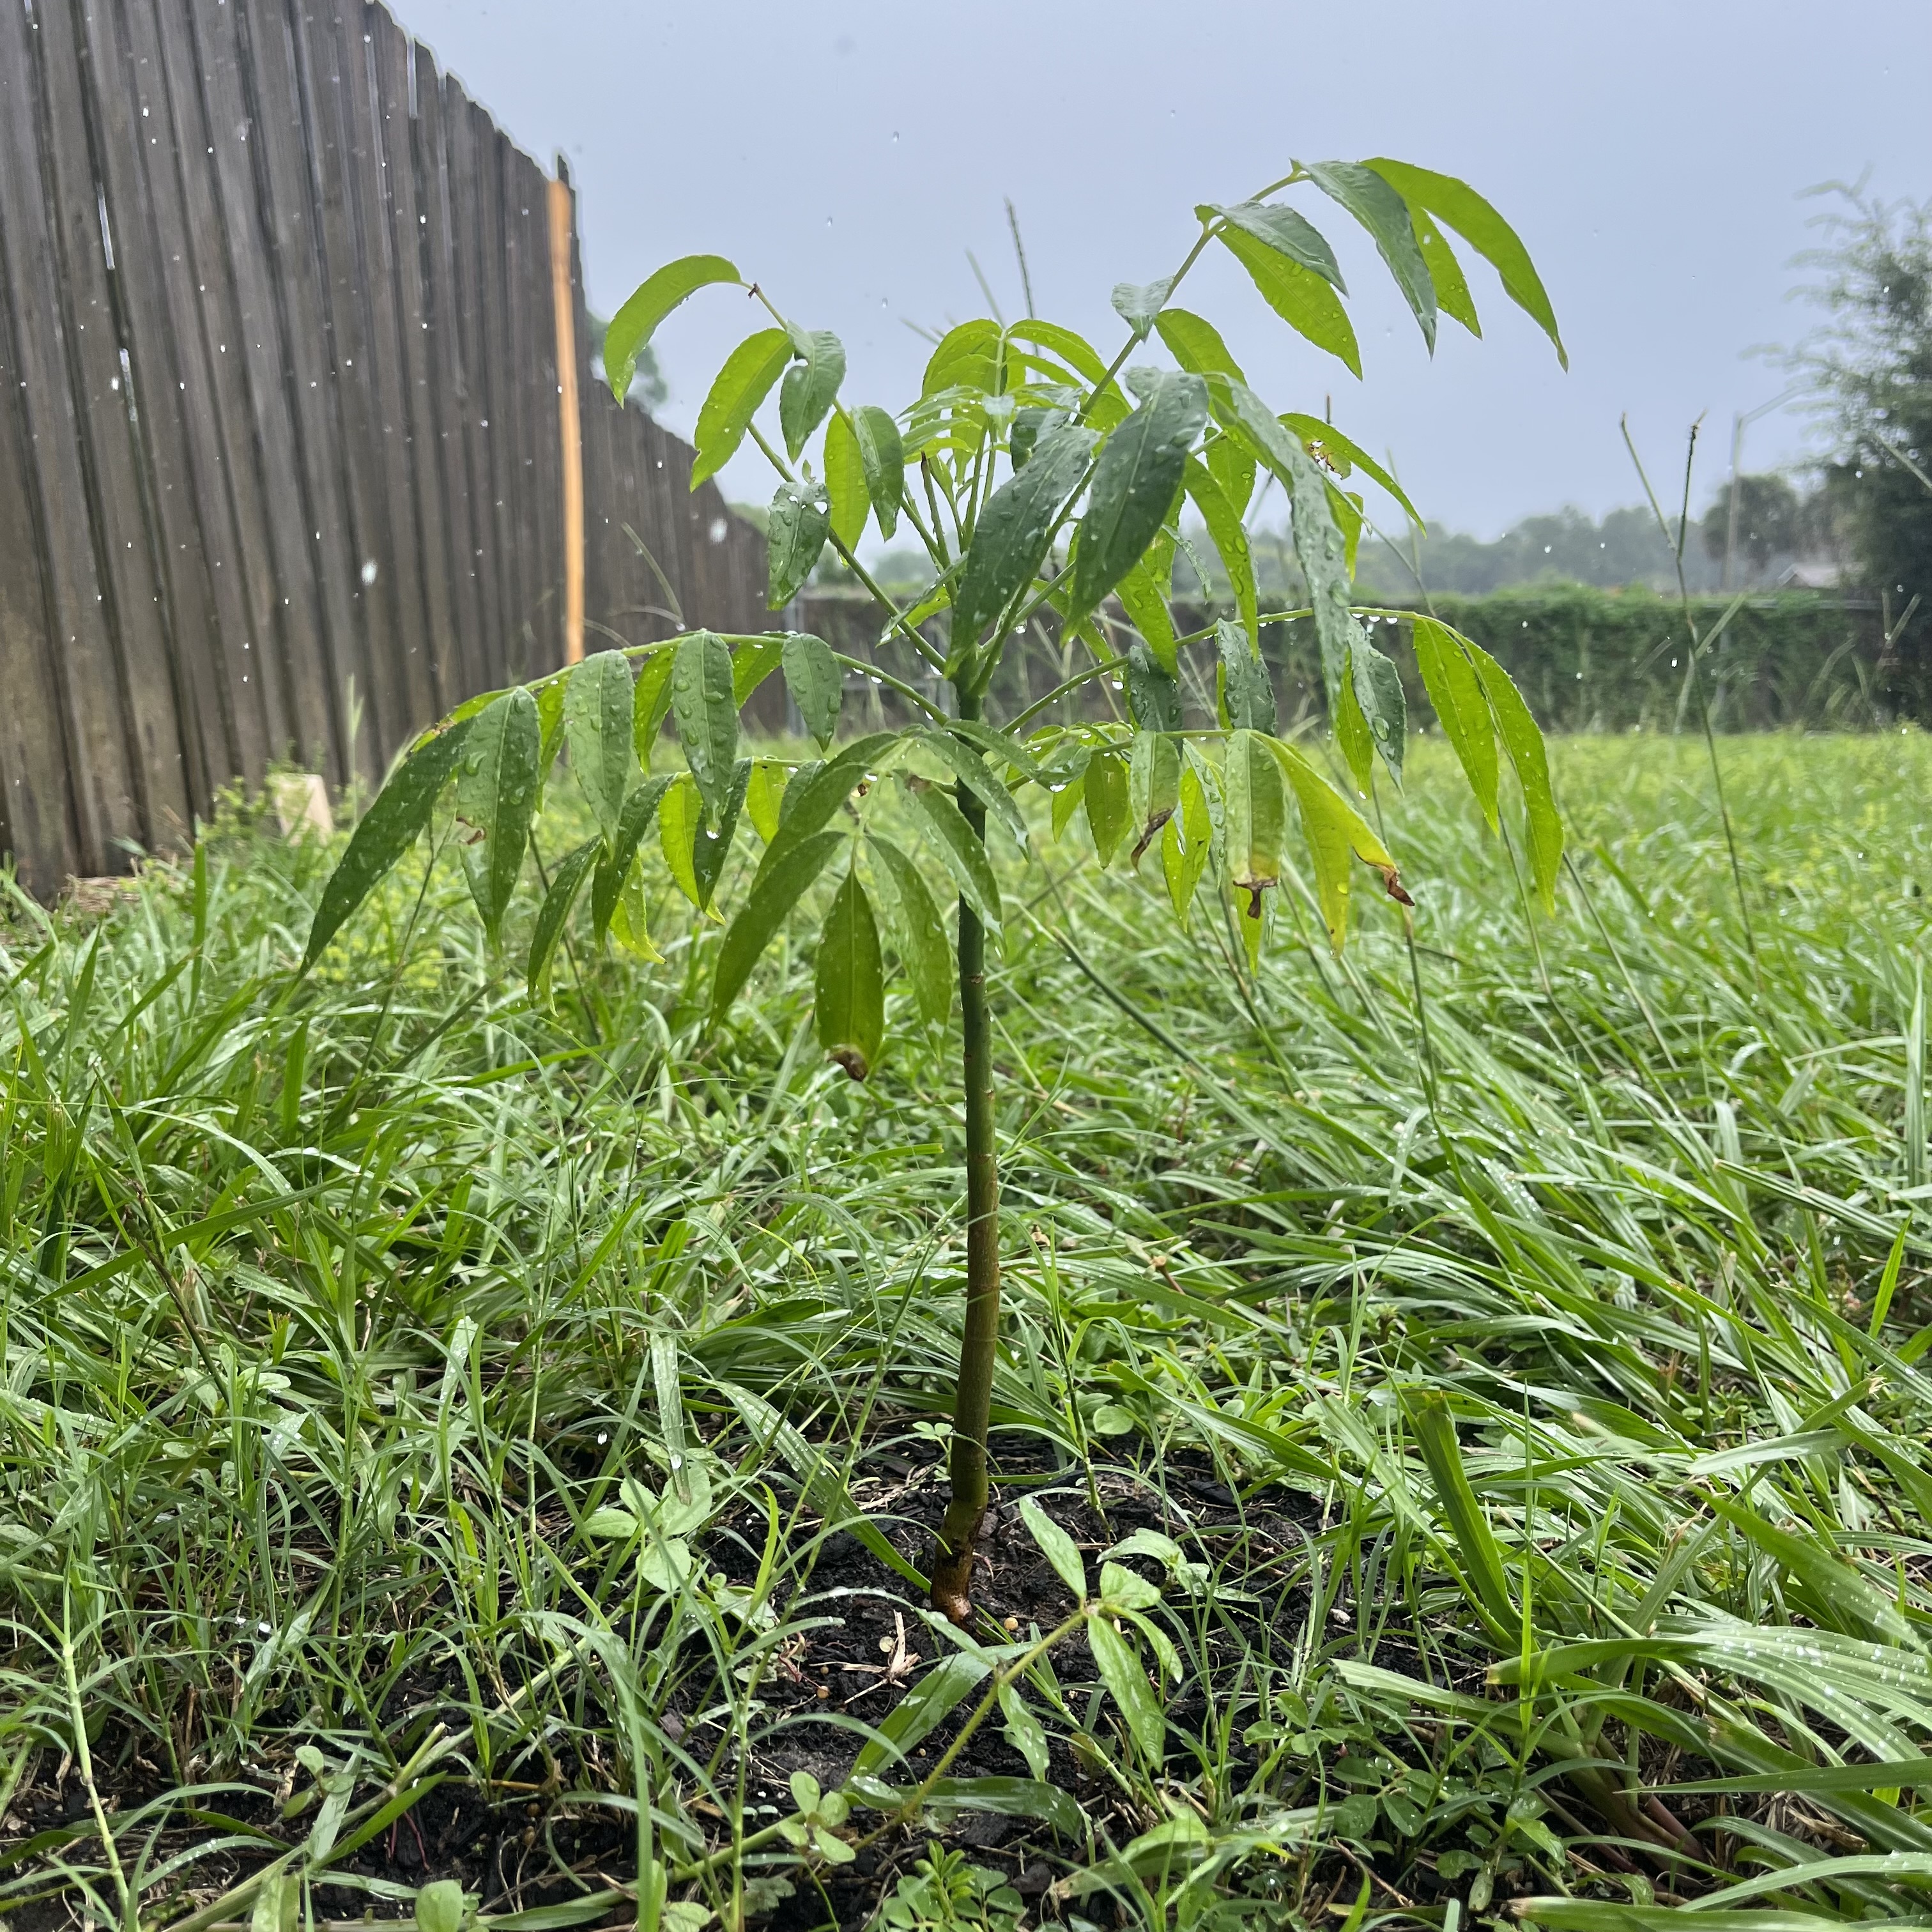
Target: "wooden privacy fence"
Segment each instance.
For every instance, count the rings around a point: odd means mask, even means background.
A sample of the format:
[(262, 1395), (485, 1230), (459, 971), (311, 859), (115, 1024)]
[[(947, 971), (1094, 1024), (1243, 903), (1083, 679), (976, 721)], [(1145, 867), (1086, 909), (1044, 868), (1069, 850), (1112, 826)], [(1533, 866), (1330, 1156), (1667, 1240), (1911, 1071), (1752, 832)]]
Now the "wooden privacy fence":
[(289, 759), (340, 782), (377, 775), (411, 734), (464, 695), (546, 670), (614, 639), (642, 642), (687, 621), (742, 630), (764, 626), (763, 542), (709, 484), (689, 492), (690, 450), (592, 380), (572, 193), (517, 148), (381, 6), (356, 0), (0, 0), (0, 842), (31, 891), (50, 895), (70, 874), (124, 871), (134, 851), (178, 845), (222, 787)]

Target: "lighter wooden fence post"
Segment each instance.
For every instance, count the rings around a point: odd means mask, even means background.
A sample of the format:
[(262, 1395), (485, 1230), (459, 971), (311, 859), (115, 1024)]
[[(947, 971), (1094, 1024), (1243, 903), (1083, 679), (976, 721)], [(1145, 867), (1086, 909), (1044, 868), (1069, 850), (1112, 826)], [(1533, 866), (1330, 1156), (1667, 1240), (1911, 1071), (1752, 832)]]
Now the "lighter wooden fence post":
[(573, 196), (560, 157), (558, 177), (548, 183), (550, 254), (556, 344), (559, 412), (562, 460), (562, 495), (565, 561), (565, 658), (567, 664), (579, 663), (584, 656), (585, 609), (584, 577), (584, 520), (580, 424), (574, 327), (575, 304), (572, 284), (572, 243), (573, 237)]

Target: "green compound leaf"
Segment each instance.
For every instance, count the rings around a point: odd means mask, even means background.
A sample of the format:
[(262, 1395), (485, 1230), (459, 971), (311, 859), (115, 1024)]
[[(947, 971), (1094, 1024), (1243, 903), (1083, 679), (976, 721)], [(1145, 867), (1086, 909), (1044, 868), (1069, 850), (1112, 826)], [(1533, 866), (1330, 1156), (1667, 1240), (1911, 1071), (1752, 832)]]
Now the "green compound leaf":
[(1103, 870), (1108, 866), (1121, 843), (1130, 824), (1130, 797), (1126, 763), (1118, 753), (1110, 749), (1096, 750), (1088, 762), (1084, 778), (1084, 800), (1088, 824)]
[(1345, 479), (1354, 469), (1360, 468), (1393, 497), (1414, 524), (1421, 528), (1424, 521), (1392, 473), (1331, 424), (1307, 414), (1288, 412), (1279, 418), (1282, 424), (1302, 440), (1305, 447), (1328, 464)]
[(1130, 714), (1138, 732), (1178, 733), (1183, 727), (1179, 681), (1162, 665), (1149, 644), (1138, 639), (1131, 642), (1125, 655), (1124, 676)]
[(926, 880), (910, 856), (895, 843), (873, 833), (870, 847), (880, 862), (892, 901), (887, 910), (887, 926), (895, 949), (905, 970), (921, 1018), (929, 1023), (943, 1023), (950, 1016), (954, 980), (952, 957), (939, 910)]
[(1568, 369), (1568, 358), (1548, 296), (1527, 250), (1512, 227), (1484, 197), (1459, 179), (1387, 158), (1376, 158), (1363, 164), (1388, 182), (1413, 207), (1423, 208), (1462, 237), (1497, 270), (1507, 294), (1537, 322), (1552, 343), (1562, 366)]
[(1498, 826), (1498, 765), (1493, 719), (1481, 681), (1458, 633), (1435, 619), (1419, 615), (1412, 620), (1412, 641), (1420, 674), (1444, 734), (1448, 738), (1492, 832)]
[(1350, 664), (1352, 690), (1375, 746), (1399, 786), (1402, 780), (1406, 736), (1406, 699), (1398, 671), (1391, 661), (1364, 638), (1353, 646)]
[(472, 721), (465, 720), (421, 742), (388, 781), (358, 824), (344, 855), (330, 876), (312, 921), (302, 969), (306, 972), (318, 958), (332, 938), (413, 844), (433, 815), (434, 808), (462, 755)]
[(752, 760), (743, 758), (735, 765), (724, 808), (715, 830), (700, 824), (696, 829), (692, 843), (692, 868), (698, 890), (698, 902), (701, 908), (709, 910), (748, 789)]
[(548, 1004), (548, 980), (554, 956), (580, 887), (604, 848), (602, 838), (590, 839), (571, 853), (557, 868), (534, 924), (526, 975), (527, 994), (532, 1006), (541, 1007)]
[(894, 533), (903, 499), (904, 462), (904, 442), (898, 426), (887, 412), (875, 405), (865, 405), (852, 412), (851, 424), (862, 462), (866, 489), (881, 536), (889, 539)]
[(1228, 574), (1241, 622), (1252, 644), (1258, 649), (1258, 600), (1252, 555), (1240, 507), (1232, 502), (1208, 466), (1196, 457), (1187, 457), (1184, 472), (1185, 489), (1200, 514)]
[(596, 653), (575, 667), (568, 676), (564, 692), (563, 732), (573, 771), (607, 842), (614, 838), (637, 760), (633, 742), (634, 681), (627, 659), (617, 650)]
[(987, 927), (997, 928), (1001, 922), (1002, 910), (999, 890), (982, 841), (974, 832), (949, 791), (930, 784), (907, 784), (905, 789), (916, 814), (966, 904)]
[(1545, 910), (1553, 914), (1556, 908), (1555, 891), (1563, 852), (1564, 836), (1550, 782), (1546, 752), (1542, 734), (1528, 707), (1507, 672), (1487, 653), (1466, 638), (1461, 640), (1481, 682), (1504, 748), (1517, 776), (1524, 798), (1532, 874)]
[(789, 783), (790, 772), (787, 766), (773, 760), (758, 760), (753, 764), (747, 790), (746, 809), (761, 841), (768, 845), (776, 835), (782, 816), (784, 794)]
[(1163, 829), (1162, 836), (1162, 867), (1172, 906), (1184, 931), (1187, 927), (1192, 903), (1210, 856), (1212, 826), (1203, 782), (1190, 758), (1181, 774), (1178, 808)]
[(994, 492), (980, 516), (954, 596), (950, 659), (963, 663), (966, 651), (1034, 580), (1045, 557), (1057, 518), (1082, 482), (1096, 436), (1092, 430), (1070, 426), (1040, 439), (1028, 465)]
[(1090, 613), (1140, 559), (1160, 530), (1184, 476), (1187, 452), (1206, 427), (1208, 400), (1205, 380), (1185, 371), (1162, 370), (1146, 374), (1143, 402), (1109, 436), (1096, 466), (1075, 561), (1070, 622)]
[(1416, 238), (1433, 282), (1440, 309), (1480, 340), (1482, 329), (1460, 260), (1434, 220), (1424, 209), (1411, 202), (1411, 211)]
[(819, 483), (782, 482), (771, 501), (767, 523), (768, 573), (767, 605), (776, 610), (788, 604), (811, 575), (831, 530), (831, 502), (825, 487)]
[(835, 828), (818, 832), (792, 844), (775, 868), (768, 872), (761, 867), (749, 896), (728, 930), (719, 950), (710, 1015), (713, 1023), (722, 1018), (746, 982), (758, 960), (833, 854), (850, 841), (845, 831)]
[(700, 411), (694, 436), (695, 454), (690, 486), (693, 490), (727, 463), (739, 447), (753, 418), (791, 358), (791, 340), (784, 329), (774, 328), (758, 332), (740, 344), (721, 369)]
[(1120, 578), (1114, 591), (1130, 620), (1144, 642), (1148, 651), (1164, 674), (1172, 676), (1178, 673), (1178, 640), (1168, 606), (1156, 583), (1148, 557), (1144, 557)]
[(493, 944), (521, 872), (538, 785), (541, 733), (537, 705), (528, 691), (520, 688), (503, 694), (477, 716), (470, 731), (458, 778), (458, 814), (470, 829), (470, 841), (461, 849), (472, 896)]
[(670, 680), (671, 710), (685, 757), (710, 819), (716, 823), (724, 809), (736, 757), (740, 729), (731, 653), (723, 638), (710, 631), (697, 631), (680, 640), (676, 649)]
[(782, 642), (782, 664), (788, 688), (806, 729), (822, 750), (830, 746), (835, 734), (842, 699), (844, 672), (830, 646), (813, 634), (790, 632)]
[(1436, 292), (1415, 232), (1410, 208), (1402, 195), (1382, 175), (1359, 163), (1327, 162), (1309, 164), (1307, 172), (1317, 186), (1352, 215), (1370, 235), (1414, 315), (1431, 352), (1435, 346), (1438, 308)]
[(1244, 381), (1244, 375), (1216, 327), (1204, 318), (1185, 310), (1171, 308), (1163, 310), (1156, 324), (1163, 342), (1182, 368), (1203, 376), (1221, 373)]
[(1165, 1736), (1165, 1723), (1160, 1703), (1133, 1650), (1107, 1618), (1097, 1616), (1088, 1619), (1086, 1632), (1096, 1665), (1106, 1687), (1126, 1723), (1128, 1730), (1143, 1756), (1156, 1762)]
[(877, 1062), (884, 1028), (883, 964), (877, 928), (870, 904), (856, 870), (848, 871), (834, 898), (819, 945), (814, 977), (815, 1020), (818, 1038), (827, 1055), (856, 1081), (863, 1081)]
[(1259, 293), (1282, 320), (1316, 346), (1337, 357), (1358, 378), (1361, 374), (1360, 350), (1353, 326), (1333, 286), (1321, 275), (1239, 230), (1226, 226), (1217, 232), (1219, 239), (1242, 264)]
[(680, 258), (658, 269), (627, 298), (607, 328), (602, 350), (606, 377), (616, 400), (623, 402), (633, 377), (637, 360), (660, 322), (676, 307), (699, 288), (722, 283), (737, 283), (741, 280), (734, 266), (721, 256), (699, 254)]
[(1035, 1498), (1024, 1497), (1019, 1504), (1019, 1513), (1032, 1538), (1078, 1604), (1087, 1601), (1088, 1583), (1081, 1552), (1071, 1536), (1047, 1514)]
[(635, 684), (633, 705), (632, 743), (638, 765), (648, 773), (652, 763), (652, 755), (671, 704), (671, 675), (675, 661), (676, 646), (668, 642), (656, 647), (643, 661)]
[(1301, 753), (1276, 738), (1265, 741), (1296, 798), (1305, 838), (1316, 867), (1318, 900), (1333, 947), (1339, 952), (1346, 940), (1352, 856), (1380, 872), (1388, 894), (1405, 904), (1410, 902), (1400, 885), (1394, 860), (1363, 817)]
[(794, 327), (789, 332), (791, 346), (797, 358), (784, 370), (780, 396), (781, 427), (788, 455), (796, 461), (812, 433), (829, 412), (845, 374), (847, 356), (838, 336), (830, 331), (810, 331)]
[(783, 637), (772, 635), (740, 643), (733, 650), (733, 697), (734, 706), (740, 710), (771, 672), (779, 666), (782, 655)]
[(1234, 892), (1246, 895), (1248, 904), (1238, 908), (1245, 919), (1260, 920), (1264, 892), (1279, 884), (1281, 850), (1286, 826), (1282, 773), (1271, 748), (1276, 742), (1263, 732), (1238, 728), (1230, 734), (1222, 770), (1228, 884)]
[(1272, 684), (1264, 664), (1240, 627), (1224, 619), (1216, 621), (1215, 634), (1218, 657), (1217, 682), (1222, 720), (1227, 728), (1271, 733), (1276, 729), (1276, 710)]
[(1342, 294), (1348, 292), (1338, 263), (1325, 237), (1295, 209), (1286, 205), (1250, 201), (1239, 204), (1212, 206), (1196, 211), (1204, 217), (1219, 215), (1235, 230), (1303, 269), (1316, 274)]
[(670, 778), (661, 776), (648, 780), (627, 796), (616, 834), (604, 857), (599, 862), (592, 881), (592, 915), (594, 934), (601, 940), (608, 929), (640, 843), (654, 820)]
[(830, 535), (846, 552), (852, 552), (862, 538), (870, 508), (866, 470), (859, 442), (848, 417), (840, 413), (832, 417), (826, 429), (824, 449), (825, 482), (830, 506)]
[(1132, 740), (1129, 772), (1130, 818), (1136, 835), (1130, 861), (1136, 867), (1148, 848), (1160, 833), (1178, 805), (1181, 772), (1180, 741), (1160, 731), (1141, 731)]

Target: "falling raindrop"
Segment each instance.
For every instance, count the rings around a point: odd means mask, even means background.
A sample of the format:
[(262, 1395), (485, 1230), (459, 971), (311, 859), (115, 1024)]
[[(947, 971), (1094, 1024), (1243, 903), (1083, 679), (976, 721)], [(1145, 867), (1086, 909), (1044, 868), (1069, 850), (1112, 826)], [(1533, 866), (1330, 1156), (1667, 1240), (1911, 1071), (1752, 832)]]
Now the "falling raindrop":
[(361, 568), (361, 580), (364, 586), (371, 586), (376, 582), (379, 573), (378, 565), (374, 559), (364, 560)]

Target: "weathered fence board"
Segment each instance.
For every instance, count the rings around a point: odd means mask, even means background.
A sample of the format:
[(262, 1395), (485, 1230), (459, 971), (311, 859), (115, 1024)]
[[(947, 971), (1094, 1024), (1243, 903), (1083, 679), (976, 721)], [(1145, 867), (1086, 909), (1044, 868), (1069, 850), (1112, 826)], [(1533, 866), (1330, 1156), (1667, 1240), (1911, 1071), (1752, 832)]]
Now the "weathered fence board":
[[(230, 782), (257, 784), (276, 760), (294, 758), (339, 782), (372, 778), (440, 710), (476, 691), (556, 667), (566, 650), (564, 458), (549, 182), (464, 89), (374, 0), (16, 0), (0, 9), (0, 846), (31, 891), (51, 896), (70, 874), (122, 871), (140, 850), (178, 848)], [(764, 624), (762, 544), (710, 486), (689, 492), (689, 451), (595, 382), (575, 238), (569, 250), (584, 533), (586, 649), (650, 640), (683, 621), (740, 630)]]

